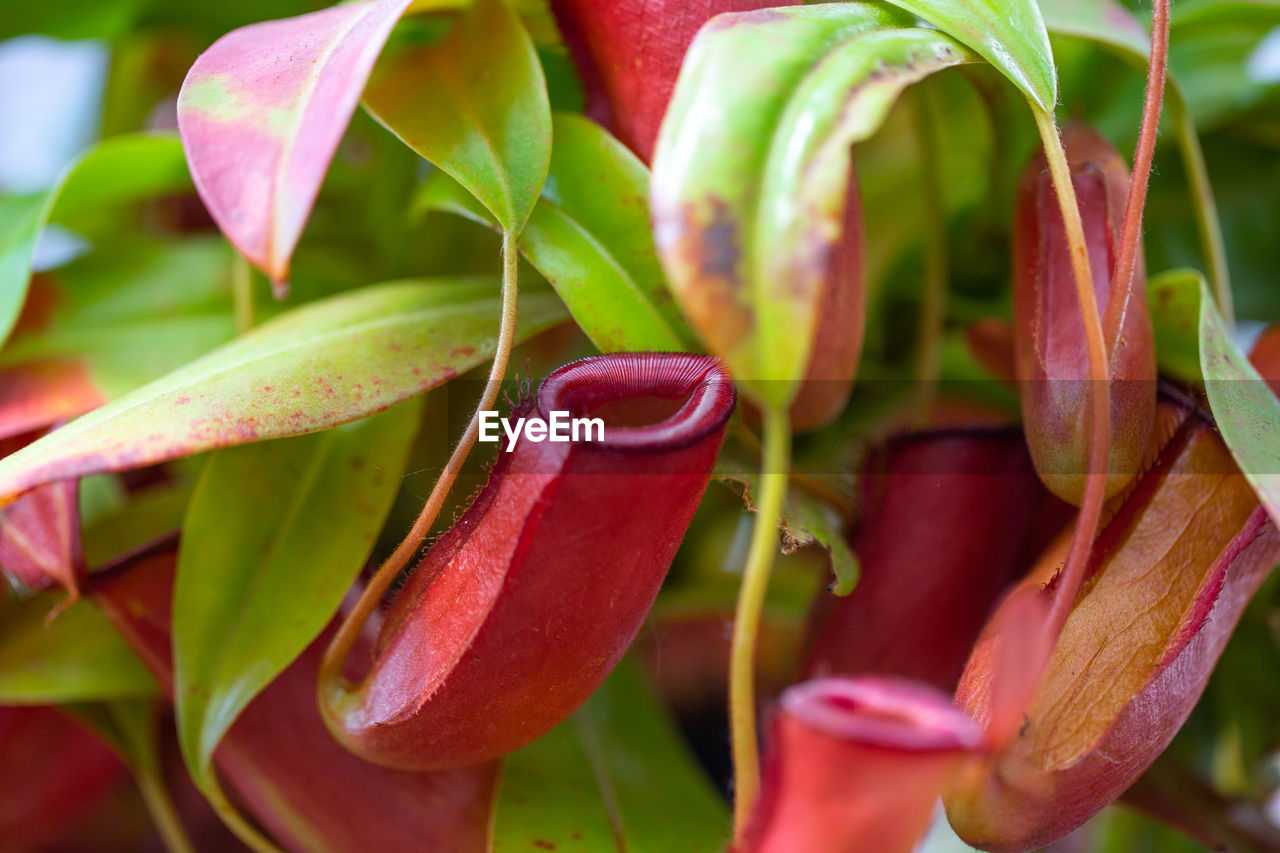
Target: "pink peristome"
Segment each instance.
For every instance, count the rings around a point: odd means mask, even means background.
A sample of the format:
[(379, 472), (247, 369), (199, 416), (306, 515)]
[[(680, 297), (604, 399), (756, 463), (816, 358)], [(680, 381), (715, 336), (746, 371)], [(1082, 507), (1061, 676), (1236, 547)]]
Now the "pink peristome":
[(766, 755), (762, 795), (738, 853), (782, 853), (801, 849), (810, 853), (909, 853), (923, 834), (944, 785), (963, 760), (981, 747), (982, 731), (942, 692), (929, 686), (893, 678), (822, 678), (788, 688), (773, 724), (770, 749)]
[(291, 256), (329, 165), (384, 43), (411, 0), (373, 0), (333, 7), (297, 17), (251, 25), (226, 34), (197, 59), (186, 77), (178, 100), (178, 124), (195, 186), (214, 220), (236, 248), (277, 282), (287, 279)]

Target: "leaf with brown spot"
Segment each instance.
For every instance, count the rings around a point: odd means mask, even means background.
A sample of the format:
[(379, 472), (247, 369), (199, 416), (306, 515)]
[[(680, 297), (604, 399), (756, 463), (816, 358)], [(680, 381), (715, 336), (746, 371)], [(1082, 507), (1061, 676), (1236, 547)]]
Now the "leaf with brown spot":
[[(709, 350), (725, 359), (737, 382), (760, 403), (784, 408), (793, 400), (813, 361), (820, 323), (834, 290), (853, 286), (858, 292), (844, 303), (841, 335), (859, 335), (864, 315), (861, 275), (844, 275), (849, 260), (840, 258), (848, 205), (860, 204), (851, 187), (850, 146), (876, 132), (903, 88), (939, 70), (973, 60), (962, 44), (936, 31), (909, 28), (912, 18), (873, 4), (840, 4), (779, 9), (719, 16), (701, 32), (690, 49), (660, 135), (654, 161), (651, 203), (658, 249), (679, 304)], [(842, 368), (851, 381), (857, 351)], [(860, 270), (862, 249), (851, 265)]]

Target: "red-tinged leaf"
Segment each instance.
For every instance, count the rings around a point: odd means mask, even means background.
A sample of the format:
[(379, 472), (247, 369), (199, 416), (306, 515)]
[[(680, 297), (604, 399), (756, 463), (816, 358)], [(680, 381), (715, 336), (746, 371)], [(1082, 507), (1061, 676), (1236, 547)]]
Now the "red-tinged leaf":
[(409, 0), (381, 0), (340, 5), (302, 16), (243, 27), (224, 36), (196, 60), (184, 82), (178, 101), (179, 127), (194, 182), (211, 215), (237, 249), (279, 283), (287, 279), (290, 258), (338, 144), (355, 109), (378, 54)]
[(81, 415), (104, 402), (103, 396), (91, 379), (85, 366), (79, 361), (59, 359), (45, 359), (0, 369), (0, 441), (44, 428), (57, 421)]
[[(87, 474), (132, 469), (217, 448), (266, 439), (314, 432), (371, 414), (438, 385), (486, 361), (492, 355), (499, 312), (498, 289), (493, 282), (471, 279), (400, 282), (366, 288), (292, 310), (187, 366), (107, 404), (0, 462), (0, 496), (11, 497), (46, 483)], [(522, 296), (518, 336), (523, 340), (566, 318), (554, 295), (534, 292)]]
[(83, 564), (80, 551), (79, 518), (77, 507), (78, 481), (73, 479), (50, 484), (37, 489), (10, 505), (0, 509), (0, 570), (34, 589), (43, 589), (55, 583), (68, 590), (73, 598), (78, 597)]

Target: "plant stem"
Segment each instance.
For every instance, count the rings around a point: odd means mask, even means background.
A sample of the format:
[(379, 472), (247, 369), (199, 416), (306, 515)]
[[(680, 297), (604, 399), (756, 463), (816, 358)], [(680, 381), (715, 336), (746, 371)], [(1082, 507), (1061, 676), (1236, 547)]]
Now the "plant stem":
[(202, 792), (222, 822), (239, 840), (256, 853), (283, 853), (283, 851), (259, 831), (239, 813), (219, 785), (215, 770), (209, 765), (202, 774), (207, 783), (200, 786)]
[(254, 326), (254, 312), (252, 286), (252, 270), (247, 258), (235, 251), (231, 271), (234, 313), (238, 333), (244, 333)]
[(327, 705), (342, 692), (349, 691), (352, 685), (342, 676), (342, 667), (367, 618), (378, 605), (389, 587), (409, 563), (427, 536), (478, 437), (480, 411), (493, 410), (502, 387), (514, 340), (517, 315), (517, 281), (518, 257), (516, 232), (506, 231), (503, 235), (502, 252), (503, 264), (501, 316), (497, 342), (489, 376), (476, 410), (428, 497), (421, 512), (406, 537), (381, 566), (366, 586), (354, 608), (346, 616), (327, 649), (319, 671), (318, 686), (320, 702)]
[(149, 815), (166, 849), (171, 853), (196, 853), (196, 849), (188, 837), (185, 828), (166, 787), (156, 768), (139, 768), (134, 774), (135, 780)]
[(922, 84), (914, 87), (911, 100), (920, 162), (924, 215), (925, 246), (922, 303), (919, 326), (916, 377), (920, 385), (919, 412), (922, 423), (927, 419), (936, 395), (941, 359), (941, 343), (948, 287), (948, 270), (949, 262), (941, 179), (939, 169), (939, 150), (926, 87)]
[(1045, 627), (1049, 641), (1043, 648), (1051, 650), (1073, 604), (1083, 578), (1088, 555), (1097, 531), (1105, 494), (1110, 443), (1110, 399), (1108, 357), (1104, 341), (1080, 214), (1071, 179), (1070, 169), (1053, 115), (1032, 105), (1064, 222), (1088, 352), (1091, 399), (1092, 429), (1087, 465), (1085, 493), (1068, 556)]
[[(856, 507), (854, 501), (838, 489), (816, 476), (792, 470), (789, 474), (789, 484), (796, 487), (829, 505), (838, 512), (846, 523), (852, 523), (856, 516)], [(759, 439), (740, 417), (735, 417), (731, 422), (731, 430), (741, 443), (758, 458), (763, 456), (763, 447)]]
[(1218, 211), (1199, 138), (1192, 116), (1176, 87), (1171, 90), (1170, 106), (1181, 155), (1194, 203), (1193, 209), (1210, 281), (1220, 312), (1230, 328), (1234, 325), (1234, 306), (1228, 265)]
[(1106, 314), (1106, 339), (1114, 341), (1124, 317), (1124, 310), (1112, 310), (1112, 306), (1127, 306), (1132, 287), (1140, 242), (1142, 218), (1146, 200), (1163, 99), (1167, 68), (1169, 29), (1169, 0), (1154, 0), (1153, 33), (1145, 101), (1134, 160), (1133, 171)]
[[(1101, 372), (1097, 370), (1097, 355), (1090, 340), (1090, 382), (1092, 390), (1093, 431), (1090, 443), (1087, 480), (1084, 498), (1066, 563), (1046, 624), (1046, 635), (1055, 643), (1075, 601), (1098, 528), (1105, 496), (1110, 439), (1110, 400), (1106, 340), (1117, 340), (1124, 313), (1119, 307), (1127, 305), (1132, 286), (1149, 177), (1157, 133), (1167, 67), (1169, 0), (1156, 0), (1148, 83), (1131, 184), (1122, 228), (1120, 246), (1107, 303), (1105, 337), (1099, 343), (1103, 346)], [(1090, 285), (1087, 311), (1082, 304), (1087, 336), (1092, 322), (1097, 323), (1096, 302)], [(1088, 273), (1087, 249), (1081, 233), (1079, 250)], [(1061, 203), (1064, 191), (1055, 172), (1054, 180)], [(1067, 192), (1071, 190), (1069, 172), (1065, 181)], [(1071, 192), (1071, 208), (1075, 208), (1074, 193)], [(1079, 226), (1079, 212), (1075, 209), (1075, 221)], [(1063, 155), (1060, 169), (1068, 166)], [(1080, 274), (1077, 268), (1077, 289), (1080, 284)], [(1073, 263), (1077, 253), (1072, 246)], [(1049, 168), (1054, 168), (1052, 155)]]
[(755, 706), (755, 652), (761, 616), (779, 539), (779, 525), (787, 484), (791, 443), (789, 419), (785, 408), (770, 407), (764, 410), (764, 449), (758, 510), (736, 609), (730, 656), (729, 690), (731, 735), (735, 785), (734, 808), (735, 838), (741, 839), (759, 790), (759, 762)]

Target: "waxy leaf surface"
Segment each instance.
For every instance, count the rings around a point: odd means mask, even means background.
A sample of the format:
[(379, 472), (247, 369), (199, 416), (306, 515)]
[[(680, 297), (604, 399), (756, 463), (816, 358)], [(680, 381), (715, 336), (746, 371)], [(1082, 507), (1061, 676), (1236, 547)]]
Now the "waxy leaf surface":
[(332, 7), (298, 17), (254, 24), (226, 34), (197, 59), (184, 81), (178, 100), (178, 124), (195, 184), (209, 212), (236, 249), (278, 283), (288, 279), (290, 259), (336, 149), (356, 107), (368, 76), (391, 30), (410, 0), (368, 0)]
[[(212, 353), (65, 426), (49, 436), (0, 461), (0, 501), (47, 482), (86, 474), (130, 469), (222, 447), (314, 432), (371, 414), (438, 385), (488, 360), (495, 347), (499, 305), (496, 282), (457, 279), (412, 281), (380, 285), (309, 304), (270, 321)], [(525, 339), (564, 319), (564, 312), (554, 295), (534, 292), (522, 295), (518, 337)]]
[(180, 191), (190, 186), (180, 144), (173, 134), (156, 133), (123, 135), (106, 140), (88, 151), (72, 164), (50, 191), (29, 195), (0, 197), (0, 346), (9, 337), (24, 304), (31, 273), (32, 252), (41, 231), (49, 220), (74, 227), (77, 217), (93, 209)]
[(721, 16), (696, 39), (690, 50), (660, 136), (654, 162), (651, 203), (659, 253), (684, 313), (712, 352), (724, 358), (740, 384), (766, 405), (788, 405), (806, 371), (817, 330), (827, 259), (840, 241), (850, 165), (849, 147), (877, 131), (902, 88), (938, 70), (968, 61), (971, 55), (958, 42), (936, 31), (906, 28), (911, 18), (870, 4), (833, 4)]
[(533, 43), (514, 11), (499, 0), (476, 0), (445, 38), (433, 44), (418, 44), (410, 37), (393, 43), (373, 74), (364, 98), (367, 110), (410, 147), (458, 181), (487, 207), (505, 230), (519, 231), (537, 200), (547, 173), (551, 150), (551, 116), (545, 80)]
[(1022, 90), (1037, 108), (1052, 113), (1057, 101), (1057, 77), (1048, 36), (1037, 0), (885, 0), (936, 26), (942, 31), (968, 46), (1001, 71)]
[(174, 658), (179, 739), (188, 765), (199, 778), (209, 773), (214, 749), (246, 705), (311, 643), (326, 625), (367, 558), (398, 489), (421, 410), (419, 398), (369, 418), (315, 434), (220, 450), (210, 458), (195, 490), (183, 527), (174, 594)]
[[(673, 302), (655, 251), (648, 215), (649, 171), (627, 148), (593, 122), (574, 114), (560, 113), (554, 117), (554, 146), (546, 183), (519, 238), (520, 250), (554, 287), (576, 322), (601, 352), (640, 351), (684, 351), (694, 347), (693, 336)], [(451, 212), (500, 231), (501, 225), (465, 189), (441, 172), (429, 178), (418, 198), (420, 207)]]
[(575, 851), (622, 849), (644, 853), (681, 849), (712, 850), (721, 848), (729, 834), (727, 809), (693, 761), (635, 664), (625, 660), (572, 718), (535, 743), (506, 758), (496, 805), (493, 848), (497, 853), (535, 848)]
[(6, 601), (0, 614), (0, 704), (55, 704), (149, 695), (159, 691), (156, 682), (106, 617), (91, 603), (82, 600), (68, 607), (50, 622), (46, 618), (64, 596), (49, 593), (21, 601)]
[(1280, 400), (1235, 343), (1208, 290), (1202, 285), (1200, 303), (1200, 357), (1206, 392), (1218, 429), (1237, 464), (1274, 522), (1280, 525), (1280, 428)]

